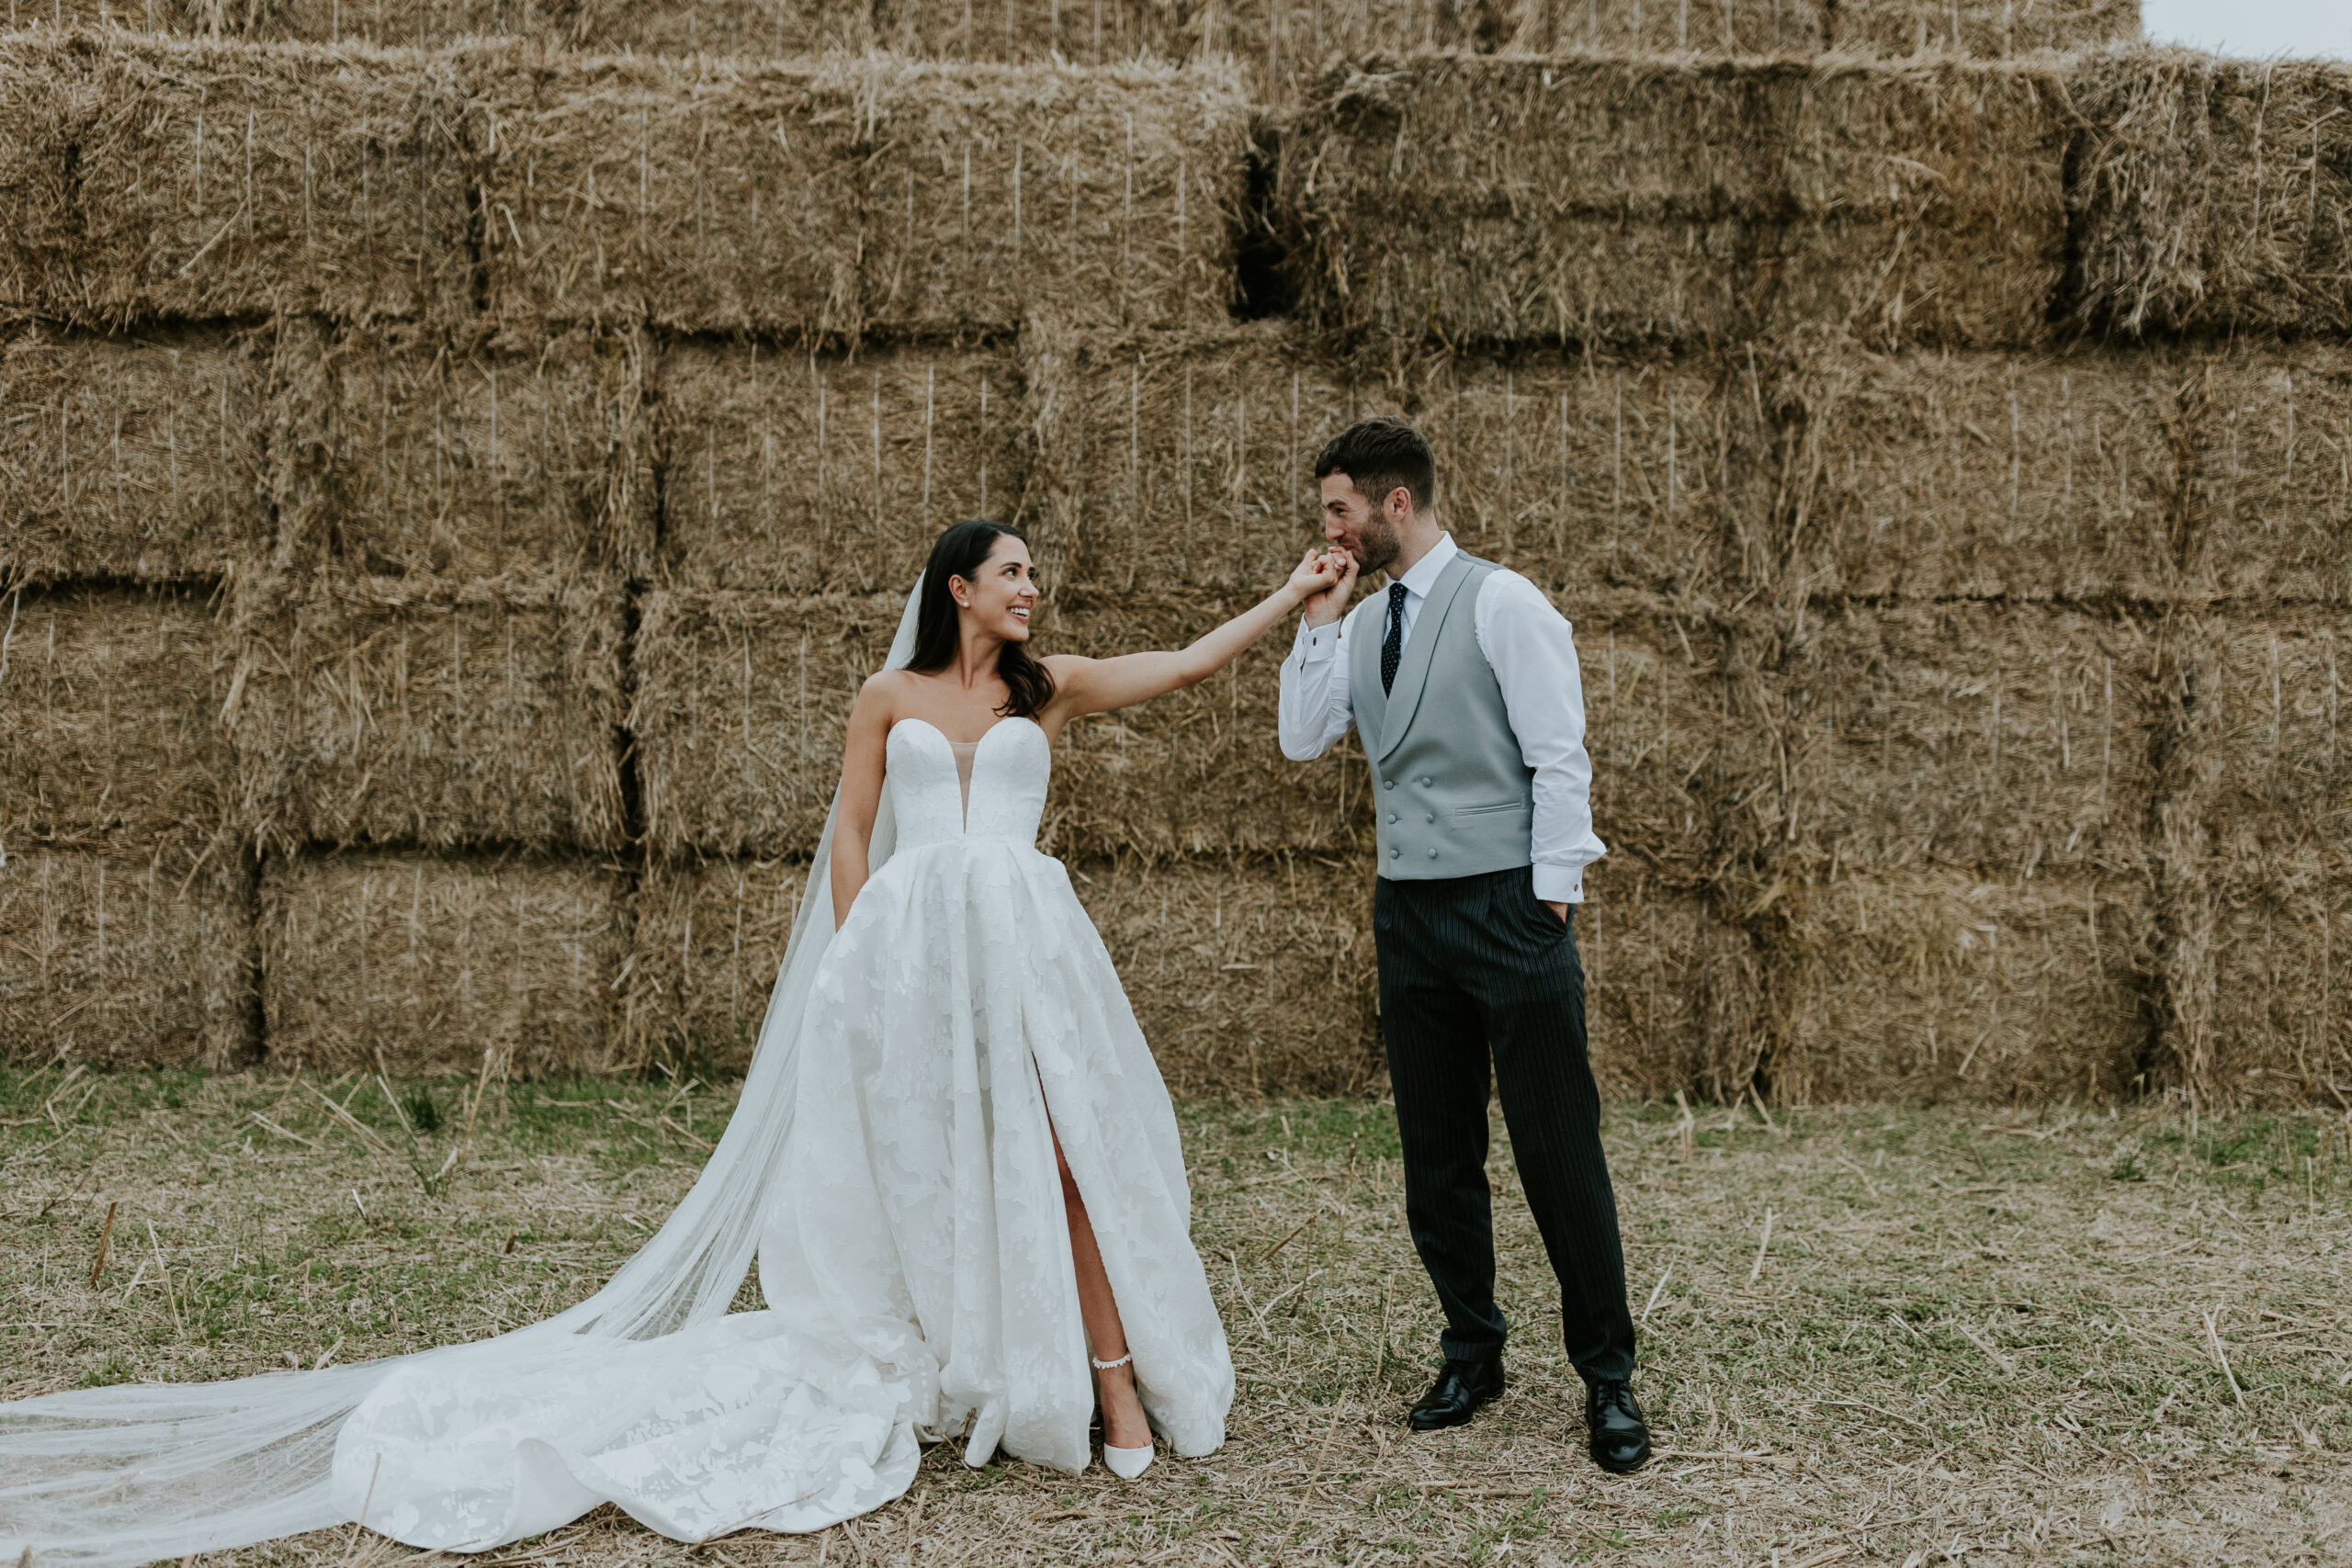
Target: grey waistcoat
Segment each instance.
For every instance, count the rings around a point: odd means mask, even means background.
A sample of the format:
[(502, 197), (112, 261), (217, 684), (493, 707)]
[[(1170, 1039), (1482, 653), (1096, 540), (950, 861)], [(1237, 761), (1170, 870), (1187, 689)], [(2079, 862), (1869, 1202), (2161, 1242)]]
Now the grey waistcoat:
[(1380, 645), (1387, 626), (1385, 603), (1362, 613), (1368, 634), (1351, 637), (1349, 693), (1374, 780), (1379, 875), (1406, 880), (1460, 877), (1525, 866), (1532, 863), (1532, 771), (1525, 765), (1496, 677), (1476, 641), (1476, 609), (1480, 585), (1498, 567), (1462, 553), (1442, 572), (1414, 620), (1390, 694), (1380, 684)]

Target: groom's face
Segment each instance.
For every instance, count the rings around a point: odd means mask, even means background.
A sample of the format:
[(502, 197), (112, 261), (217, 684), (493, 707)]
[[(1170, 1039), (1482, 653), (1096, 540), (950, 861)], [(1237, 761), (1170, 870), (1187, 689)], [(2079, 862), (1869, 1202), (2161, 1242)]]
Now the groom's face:
[(1386, 570), (1401, 551), (1398, 511), (1409, 512), (1409, 495), (1400, 489), (1392, 494), (1405, 498), (1400, 507), (1385, 506), (1363, 494), (1346, 473), (1333, 472), (1319, 481), (1326, 541), (1352, 556), (1360, 570), (1367, 574)]

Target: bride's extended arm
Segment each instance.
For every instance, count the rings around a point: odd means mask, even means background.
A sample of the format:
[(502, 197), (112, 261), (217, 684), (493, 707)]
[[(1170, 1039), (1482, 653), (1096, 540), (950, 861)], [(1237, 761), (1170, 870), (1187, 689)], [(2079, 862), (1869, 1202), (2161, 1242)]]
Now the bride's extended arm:
[(1226, 622), (1181, 650), (1142, 652), (1100, 660), (1057, 654), (1044, 660), (1055, 678), (1057, 692), (1053, 705), (1068, 717), (1126, 707), (1199, 682), (1228, 664), (1293, 609), (1329, 590), (1340, 575), (1329, 552), (1309, 550), (1285, 584), (1258, 605)]
[(889, 728), (891, 705), (885, 675), (877, 675), (865, 682), (854, 706), (847, 729), (829, 868), (835, 930), (839, 930), (869, 874), (868, 852), (885, 778), (885, 747)]

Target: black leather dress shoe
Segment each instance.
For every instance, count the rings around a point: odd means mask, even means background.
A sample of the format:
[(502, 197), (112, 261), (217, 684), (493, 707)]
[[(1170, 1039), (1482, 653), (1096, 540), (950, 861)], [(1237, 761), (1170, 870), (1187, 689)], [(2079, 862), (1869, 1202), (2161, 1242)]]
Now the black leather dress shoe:
[(1589, 1387), (1587, 1413), (1589, 1455), (1600, 1469), (1614, 1473), (1628, 1473), (1640, 1468), (1652, 1455), (1647, 1425), (1626, 1381), (1603, 1381)]
[(1504, 1380), (1500, 1350), (1490, 1357), (1477, 1359), (1448, 1359), (1428, 1393), (1410, 1409), (1408, 1425), (1414, 1430), (1434, 1430), (1466, 1424), (1481, 1405), (1496, 1398), (1503, 1391)]

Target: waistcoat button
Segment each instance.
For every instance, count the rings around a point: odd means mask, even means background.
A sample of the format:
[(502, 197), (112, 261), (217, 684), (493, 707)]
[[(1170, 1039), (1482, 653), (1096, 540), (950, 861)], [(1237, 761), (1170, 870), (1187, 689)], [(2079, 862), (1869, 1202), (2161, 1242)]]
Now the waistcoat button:
[(1434, 859), (1438, 857), (1439, 851), (1433, 847), (1429, 852), (1429, 858)]
[(1385, 788), (1393, 790), (1396, 786), (1396, 781), (1392, 778), (1382, 781)]
[(1401, 847), (1392, 847), (1391, 852), (1392, 858), (1397, 858), (1401, 856)]
[(1430, 787), (1432, 782), (1429, 776), (1424, 776), (1419, 781), (1423, 787)]
[(1396, 823), (1398, 819), (1397, 814), (1394, 812), (1390, 812), (1387, 817), (1388, 822), (1393, 825)]
[(1434, 823), (1435, 819), (1435, 815), (1433, 811), (1426, 814), (1427, 820), (1430, 823)]

